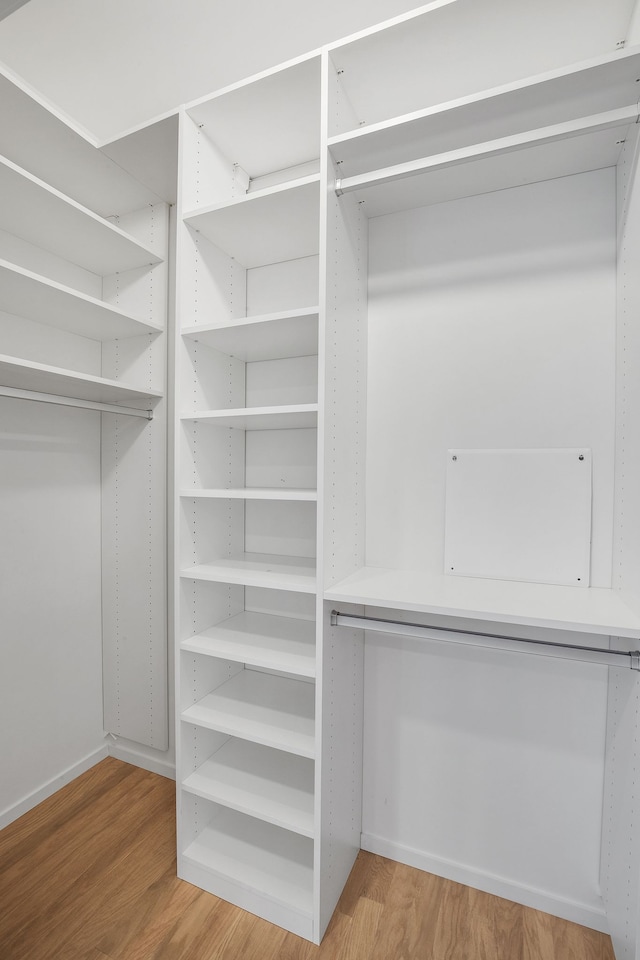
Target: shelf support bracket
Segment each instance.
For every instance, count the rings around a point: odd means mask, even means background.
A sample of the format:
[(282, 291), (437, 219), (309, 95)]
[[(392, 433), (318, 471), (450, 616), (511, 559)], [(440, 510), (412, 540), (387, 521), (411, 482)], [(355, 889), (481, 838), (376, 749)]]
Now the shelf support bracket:
[(0, 386), (0, 396), (31, 401), (92, 410), (114, 414), (138, 417), (149, 420), (153, 419), (153, 411), (149, 409), (139, 409), (101, 402), (18, 389), (10, 387)]
[(437, 626), (424, 625), (342, 613), (333, 609), (330, 616), (331, 626), (356, 627), (382, 633), (395, 634), (429, 640), (467, 644), (481, 647), (584, 662), (588, 662), (617, 667), (627, 667), (635, 671), (640, 671), (640, 651), (613, 650), (555, 642), (525, 639), (505, 635), (489, 634)]

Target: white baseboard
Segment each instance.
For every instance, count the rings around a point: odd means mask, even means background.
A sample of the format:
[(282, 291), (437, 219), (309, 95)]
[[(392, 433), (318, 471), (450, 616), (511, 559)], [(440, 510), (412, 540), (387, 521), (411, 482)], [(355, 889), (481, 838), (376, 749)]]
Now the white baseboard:
[(175, 781), (175, 766), (169, 761), (147, 755), (143, 749), (139, 750), (130, 743), (124, 743), (118, 739), (114, 740), (108, 739), (108, 754), (115, 758)]
[(501, 877), (482, 872), (457, 862), (434, 856), (401, 844), (370, 834), (361, 834), (361, 849), (397, 861), (433, 874), (541, 911), (604, 933), (609, 933), (604, 907), (597, 907), (564, 898), (542, 890), (527, 887)]
[(0, 813), (0, 829), (2, 829), (52, 795), (102, 760), (108, 756), (108, 748), (105, 744), (65, 770), (34, 791)]

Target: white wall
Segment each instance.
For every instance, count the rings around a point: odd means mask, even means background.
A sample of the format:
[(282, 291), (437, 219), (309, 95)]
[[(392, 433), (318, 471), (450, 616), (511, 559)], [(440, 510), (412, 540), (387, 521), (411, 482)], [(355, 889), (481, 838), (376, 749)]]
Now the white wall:
[[(610, 586), (613, 513), (615, 318), (615, 171), (603, 170), (391, 215), (370, 221), (369, 379), (367, 443), (367, 564), (442, 572), (446, 450), (451, 447), (587, 446), (593, 450), (593, 583)], [(365, 648), (364, 847), (596, 927), (604, 925), (599, 875), (608, 672), (598, 667), (369, 635)]]
[(0, 692), (0, 825), (28, 807), (20, 801), (40, 798), (50, 780), (60, 786), (67, 770), (76, 774), (97, 759), (96, 751), (105, 751), (102, 724), (100, 501), (100, 414), (2, 398), (0, 413), (0, 612), (1, 659)]

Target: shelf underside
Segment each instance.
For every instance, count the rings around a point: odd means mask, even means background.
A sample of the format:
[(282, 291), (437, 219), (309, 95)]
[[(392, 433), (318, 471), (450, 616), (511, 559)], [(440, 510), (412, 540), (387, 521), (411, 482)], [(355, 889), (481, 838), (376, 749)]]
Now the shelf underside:
[(314, 836), (314, 764), (312, 760), (268, 748), (246, 741), (231, 739), (184, 781), (183, 788), (189, 792), (222, 805), (308, 837)]
[(465, 157), (456, 158), (450, 162), (443, 156), (441, 166), (413, 175), (370, 186), (362, 186), (352, 192), (369, 218), (526, 184), (553, 179), (616, 165), (629, 126), (627, 122), (620, 126), (541, 144), (528, 145), (489, 157), (476, 156), (471, 149)]
[(0, 228), (99, 275), (104, 276), (160, 262), (160, 257), (118, 228), (9, 162), (0, 158), (0, 193), (3, 199), (0, 215)]
[(243, 318), (223, 326), (208, 325), (192, 326), (182, 329), (183, 336), (246, 362), (252, 362), (284, 358), (316, 355), (318, 351), (318, 307), (312, 307), (307, 309), (257, 317)]
[(181, 650), (244, 663), (250, 666), (260, 667), (308, 677), (315, 677), (315, 622), (245, 611), (182, 641)]
[(188, 211), (184, 221), (247, 269), (254, 267), (316, 255), (319, 250), (319, 180), (317, 176), (310, 176), (286, 185), (249, 194), (236, 202), (217, 205), (198, 211)]
[(606, 589), (574, 587), (447, 576), (431, 576), (421, 570), (396, 570), (374, 567), (364, 567), (325, 591), (325, 599), (334, 601), (494, 623), (572, 631), (594, 635), (640, 638), (640, 617), (631, 611), (614, 591)]
[(182, 712), (182, 720), (187, 722), (259, 744), (312, 759), (315, 752), (314, 723), (314, 710), (315, 688), (311, 682), (286, 678), (242, 668), (234, 677)]
[(236, 556), (216, 559), (206, 563), (183, 569), (181, 574), (183, 578), (261, 587), (312, 594), (316, 591), (316, 560), (311, 558), (247, 553)]
[(65, 369), (0, 355), (0, 385), (12, 388), (103, 403), (116, 403), (120, 401), (147, 400), (160, 399), (161, 393), (143, 390), (116, 381), (79, 373)]
[(183, 856), (225, 880), (229, 880), (276, 903), (310, 917), (312, 912), (313, 882), (313, 843), (308, 839), (230, 810), (226, 810), (206, 827), (186, 849)]
[(302, 404), (298, 405), (205, 411), (196, 411), (182, 420), (206, 423), (215, 426), (227, 427), (244, 430), (269, 430), (302, 429), (315, 428), (317, 424), (318, 408), (317, 404)]
[(0, 264), (0, 310), (4, 312), (96, 340), (109, 340), (137, 336), (162, 330), (158, 325), (131, 316), (115, 307), (2, 260)]

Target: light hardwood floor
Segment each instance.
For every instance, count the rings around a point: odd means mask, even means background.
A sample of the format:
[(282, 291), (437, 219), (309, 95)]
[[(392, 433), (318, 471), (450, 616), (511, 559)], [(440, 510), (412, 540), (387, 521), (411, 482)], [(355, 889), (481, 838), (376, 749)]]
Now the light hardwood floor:
[(321, 947), (316, 947), (175, 878), (174, 783), (109, 757), (0, 833), (0, 960), (615, 960), (609, 937), (361, 851)]

